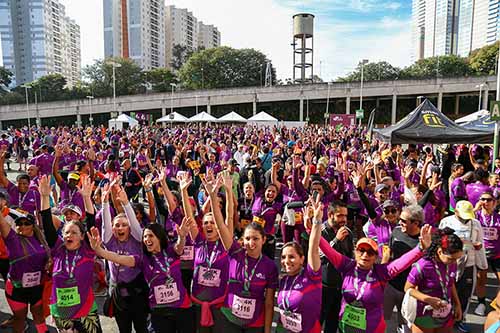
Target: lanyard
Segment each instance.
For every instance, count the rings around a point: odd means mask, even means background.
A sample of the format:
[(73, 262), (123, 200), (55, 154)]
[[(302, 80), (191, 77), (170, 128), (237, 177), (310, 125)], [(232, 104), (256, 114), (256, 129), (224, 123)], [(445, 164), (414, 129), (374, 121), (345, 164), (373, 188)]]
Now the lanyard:
[(297, 280), (302, 274), (302, 268), (301, 270), (294, 278), (291, 283), (287, 293), (287, 285), (289, 278), (288, 274), (284, 280), (283, 302), (280, 304), (284, 309), (285, 310), (289, 310), (290, 306), (290, 302), (289, 300), (294, 286)]
[(243, 198), (243, 199), (245, 214), (249, 214), (251, 211), (253, 204), (254, 200), (254, 196), (251, 200), (250, 205), (249, 207), (247, 203), (247, 198)]
[(495, 223), (494, 222), (494, 212), (495, 214), (494, 210), (490, 216), (490, 221), (491, 222), (487, 223), (487, 213), (485, 213), (482, 211), (481, 210), (481, 214), (483, 218), (483, 220), (487, 227), (493, 227)]
[(369, 280), (371, 279), (372, 271), (371, 269), (367, 275), (365, 281), (364, 280), (362, 284), (360, 289), (358, 284), (359, 284), (358, 270), (359, 269), (355, 268), (354, 273), (355, 277), (354, 282), (354, 289), (356, 296), (356, 301), (360, 301), (360, 300), (363, 296), (367, 285)]
[(164, 259), (165, 267), (161, 262), (157, 257), (158, 256), (153, 256), (156, 262), (160, 268), (162, 272), (166, 273), (168, 279), (171, 279), (170, 274), (170, 265), (168, 262), (168, 257), (165, 252), (166, 251), (162, 251), (162, 252)]
[(76, 265), (77, 258), (79, 253), (79, 249), (76, 250), (74, 257), (72, 261), (72, 265), (69, 264), (69, 260), (68, 251), (66, 248), (65, 261), (65, 263), (67, 271), (69, 275), (69, 278), (72, 279), (74, 278), (74, 272)]
[(22, 196), (20, 191), (19, 193), (19, 204), (18, 202), (19, 208), (20, 206), (21, 208), (24, 203), (26, 197), (29, 191), (29, 190), (25, 192), (23, 196)]
[(217, 240), (209, 256), (208, 245), (208, 241), (205, 241), (204, 245), (204, 249), (206, 254), (206, 258), (205, 260), (208, 267), (209, 268), (211, 268), (215, 261), (219, 252), (218, 250), (219, 240)]
[(446, 267), (446, 272), (443, 280), (443, 277), (436, 262), (434, 261), (433, 260), (435, 271), (439, 279), (440, 284), (442, 289), (444, 299), (448, 302), (448, 298), (447, 287), (449, 283), (449, 268), (447, 264)]
[(244, 291), (248, 292), (250, 288), (250, 284), (255, 274), (256, 269), (262, 258), (262, 253), (252, 270), (250, 274), (250, 276), (248, 276), (248, 255), (245, 255), (244, 268)]

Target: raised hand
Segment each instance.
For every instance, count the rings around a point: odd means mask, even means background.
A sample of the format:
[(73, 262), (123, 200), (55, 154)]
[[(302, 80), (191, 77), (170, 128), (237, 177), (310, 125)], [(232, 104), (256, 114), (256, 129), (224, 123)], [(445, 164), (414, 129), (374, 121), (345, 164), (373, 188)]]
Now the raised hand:
[(308, 163), (308, 165), (312, 164), (313, 156), (312, 152), (311, 151), (307, 151), (304, 158), (307, 165)]
[(405, 167), (403, 171), (403, 176), (404, 178), (409, 179), (409, 178), (413, 172), (414, 170), (415, 169), (411, 166), (409, 165)]
[(190, 172), (185, 172), (182, 174), (177, 176), (177, 179), (179, 183), (180, 189), (182, 191), (187, 190), (188, 188), (192, 183), (192, 179), (189, 173)]
[(357, 188), (361, 186), (361, 182), (362, 176), (359, 171), (357, 172), (353, 172), (351, 178), (354, 185)]
[(40, 178), (38, 186), (38, 190), (41, 196), (50, 196), (51, 192), (51, 184), (50, 186), (51, 176), (49, 175), (44, 175)]
[(432, 240), (432, 228), (428, 223), (421, 228), (420, 233), (419, 242), (423, 249), (427, 249), (430, 247)]
[(154, 177), (152, 173), (150, 173), (146, 175), (144, 179), (143, 184), (145, 190), (150, 190), (152, 188), (153, 182), (153, 177)]
[(92, 180), (90, 177), (86, 176), (82, 176), (82, 184), (81, 186), (77, 186), (78, 191), (82, 196), (83, 197), (91, 197), (93, 188)]
[(311, 202), (314, 214), (313, 215), (315, 220), (319, 221), (323, 221), (323, 210), (324, 206), (322, 202), (320, 200), (320, 196), (318, 195), (315, 201), (312, 195), (309, 200)]
[(122, 187), (119, 187), (119, 190), (117, 192), (117, 199), (120, 201), (122, 205), (126, 205), (129, 201), (129, 199), (125, 191)]
[(109, 197), (111, 190), (111, 188), (110, 183), (107, 183), (102, 187), (101, 192), (101, 199), (102, 203), (109, 202)]
[(223, 171), (225, 172), (221, 173), (219, 177), (222, 179), (221, 183), (224, 187), (224, 188), (228, 193), (232, 192), (233, 180), (232, 176), (230, 175), (228, 171)]
[(87, 234), (91, 248), (95, 251), (101, 248), (102, 242), (98, 229), (96, 227), (92, 227), (90, 231), (87, 232)]
[(194, 221), (193, 218), (189, 217), (184, 217), (180, 226), (178, 225), (176, 225), (176, 230), (179, 236), (185, 238), (188, 234), (190, 230), (193, 226), (194, 225)]

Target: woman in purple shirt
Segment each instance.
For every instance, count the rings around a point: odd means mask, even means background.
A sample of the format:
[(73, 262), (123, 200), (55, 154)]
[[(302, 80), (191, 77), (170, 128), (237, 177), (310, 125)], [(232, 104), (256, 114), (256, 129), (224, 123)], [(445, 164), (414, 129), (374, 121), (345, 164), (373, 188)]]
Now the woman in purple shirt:
[[(283, 245), (281, 256), (281, 262), (282, 268), (286, 274), (280, 281), (277, 299), (280, 316), (277, 325), (277, 332), (292, 332), (296, 333), (300, 332), (317, 333), (321, 332), (320, 316), (321, 312), (322, 290), (322, 284), (321, 263), (319, 253), (319, 244), (321, 236), (322, 224), (323, 220), (313, 217), (311, 232), (309, 239), (308, 258), (306, 266), (304, 267), (305, 256), (302, 248), (297, 242), (289, 242)], [(307, 222), (311, 220), (308, 213), (313, 213), (313, 204), (303, 211), (306, 227), (309, 227)], [(314, 204), (314, 207), (320, 207), (319, 197)]]
[(7, 301), (13, 313), (13, 328), (14, 332), (22, 332), (26, 323), (28, 307), (29, 305), (38, 332), (44, 332), (48, 331), (43, 313), (42, 302), (43, 284), (47, 277), (47, 266), (50, 250), (40, 230), (36, 224), (34, 217), (30, 215), (16, 218), (15, 223), (16, 227), (14, 231), (0, 213), (0, 232), (8, 249), (10, 266), (5, 288)]
[(460, 320), (462, 316), (462, 312), (459, 298), (455, 286), (455, 282), (457, 267), (456, 261), (463, 255), (463, 244), (459, 237), (454, 234), (454, 230), (448, 228), (435, 232), (432, 238), (432, 243), (425, 257), (421, 259), (414, 265), (409, 274), (405, 287), (405, 291), (410, 290), (410, 295), (417, 299), (417, 311), (415, 320), (412, 327), (412, 333), (449, 333), (453, 332), (453, 325), (455, 320)]
[(223, 222), (222, 217), (218, 216), (216, 207), (217, 203), (216, 196), (218, 184), (222, 183), (222, 178), (218, 178), (217, 181), (204, 182), (205, 187), (210, 196), (212, 209), (215, 214), (216, 227), (225, 250), (229, 256), (229, 279), (228, 290), (221, 311), (223, 315), (221, 319), (224, 333), (270, 333), (274, 308), (274, 292), (277, 287), (278, 277), (277, 268), (273, 261), (263, 254), (262, 249), (266, 240), (266, 236), (262, 227), (253, 221), (245, 229), (243, 235), (243, 243), (235, 242), (233, 236), (232, 220), (227, 227)]

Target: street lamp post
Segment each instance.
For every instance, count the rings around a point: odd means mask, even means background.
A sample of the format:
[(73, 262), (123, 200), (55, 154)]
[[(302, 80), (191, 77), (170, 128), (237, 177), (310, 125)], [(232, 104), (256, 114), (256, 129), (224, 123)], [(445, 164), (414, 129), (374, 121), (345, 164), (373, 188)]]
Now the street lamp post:
[(327, 98), (326, 111), (324, 115), (325, 121), (325, 128), (327, 125), (327, 121), (329, 114), (329, 103), (330, 93), (330, 89), (332, 82), (328, 82)]
[(26, 108), (28, 120), (28, 131), (31, 127), (30, 117), (29, 102), (28, 93), (28, 89), (31, 89), (32, 87), (28, 85), (24, 84), (25, 85), (21, 86), (25, 88), (26, 104)]
[(198, 114), (198, 97), (199, 96), (195, 95), (195, 100), (196, 110), (196, 114)]
[[(495, 121), (494, 147), (493, 158), (492, 168), (492, 172), (494, 172), (495, 168), (495, 164), (494, 162), (496, 159), (498, 155), (499, 141), (499, 122)], [(500, 101), (500, 45), (499, 47), (499, 53), (497, 65), (497, 73), (496, 92), (496, 101)]]
[(204, 89), (204, 69), (205, 68), (201, 67), (202, 84), (202, 89)]
[[(361, 63), (361, 74), (360, 93), (360, 104), (359, 109), (362, 110), (363, 94), (363, 90), (364, 72), (364, 65), (369, 62), (368, 61), (367, 59), (363, 59)], [(359, 124), (361, 127), (362, 119), (362, 118), (360, 118)]]
[(479, 94), (478, 111), (479, 111), (483, 108), (481, 107), (482, 95), (482, 88), (484, 85), (484, 83), (480, 83), (482, 84), (476, 85), (476, 88), (479, 88)]
[(174, 83), (170, 83), (171, 89), (171, 115), (173, 112), (173, 101), (174, 89), (177, 85)]
[(86, 97), (89, 101), (89, 119), (90, 125), (92, 128), (93, 124), (92, 107), (92, 101), (94, 98), (94, 96), (86, 96)]
[(113, 111), (115, 112), (117, 111), (116, 106), (116, 68), (122, 67), (123, 66), (119, 63), (112, 61), (107, 62), (111, 65), (112, 65), (112, 69), (113, 85)]

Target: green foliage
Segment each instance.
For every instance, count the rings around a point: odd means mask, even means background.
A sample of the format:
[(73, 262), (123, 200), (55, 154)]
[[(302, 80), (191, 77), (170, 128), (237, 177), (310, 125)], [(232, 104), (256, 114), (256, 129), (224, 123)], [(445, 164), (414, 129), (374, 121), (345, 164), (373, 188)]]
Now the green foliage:
[(498, 53), (500, 42), (496, 42), (496, 43), (488, 45), (476, 50), (472, 51), (469, 57), (470, 68), (475, 74), (480, 75), (495, 75), (495, 69), (496, 71)]
[[(265, 78), (265, 71), (268, 60), (264, 54), (254, 49), (235, 49), (228, 47), (219, 47), (200, 51), (193, 54), (186, 63), (182, 67), (179, 72), (179, 78), (184, 88), (192, 89), (213, 88), (243, 87), (246, 86), (261, 86)], [(273, 71), (273, 82), (276, 82), (274, 70)]]
[[(393, 66), (385, 61), (380, 61), (382, 62), (366, 63), (363, 68), (363, 81), (388, 80), (392, 80), (398, 77), (401, 71), (399, 68)], [(344, 78), (339, 78), (339, 81), (344, 82), (353, 82), (361, 80), (361, 71), (362, 63), (360, 62), (357, 67), (354, 71)]]
[(193, 54), (193, 50), (189, 47), (178, 44), (177, 44), (173, 46), (172, 51), (172, 59), (171, 64), (170, 64), (175, 71), (178, 71), (187, 61), (191, 56)]
[(0, 66), (0, 94), (5, 93), (7, 90), (12, 81), (13, 73), (9, 70), (2, 66)]
[(158, 92), (167, 92), (171, 90), (170, 84), (172, 83), (177, 84), (178, 82), (176, 76), (169, 70), (165, 68), (158, 68), (150, 70), (144, 73), (145, 77), (145, 81), (152, 86), (153, 91)]
[(469, 65), (468, 59), (454, 55), (447, 55), (445, 56), (433, 57), (422, 59), (410, 66), (405, 68), (401, 72), (400, 78), (409, 79), (423, 79), (439, 77), (451, 77), (468, 76), (471, 72)]

